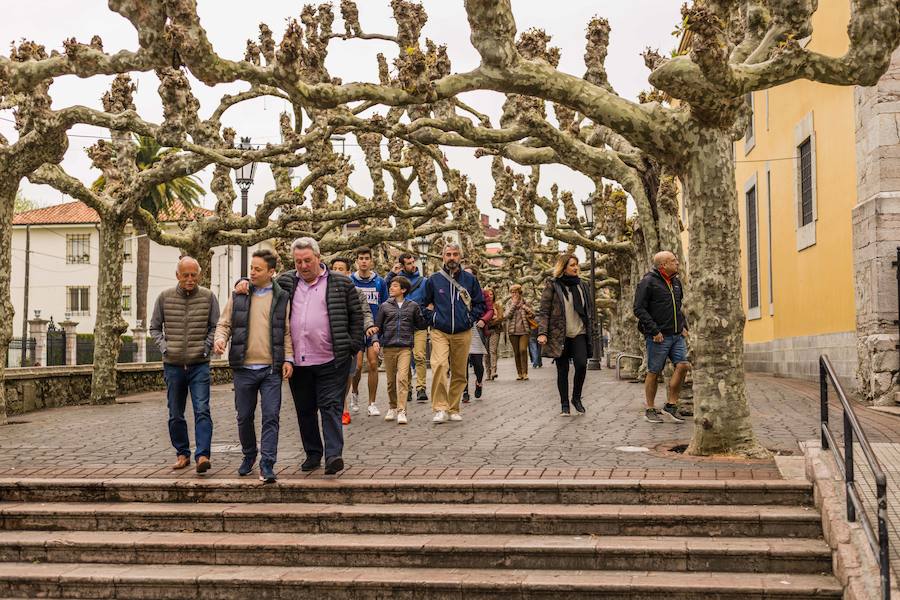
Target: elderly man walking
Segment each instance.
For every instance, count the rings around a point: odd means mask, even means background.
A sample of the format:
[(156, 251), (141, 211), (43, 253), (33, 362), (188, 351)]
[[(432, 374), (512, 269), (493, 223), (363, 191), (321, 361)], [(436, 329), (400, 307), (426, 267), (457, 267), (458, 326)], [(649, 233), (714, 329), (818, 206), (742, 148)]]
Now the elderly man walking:
[[(363, 310), (358, 293), (350, 278), (329, 270), (322, 262), (318, 243), (308, 236), (294, 240), (291, 248), (295, 269), (278, 275), (277, 283), (290, 297), (289, 322), (294, 368), (289, 381), (306, 458), (300, 469), (310, 472), (320, 467), (324, 456), (326, 474), (334, 474), (344, 469), (343, 454), (342, 414), (351, 361), (365, 346)], [(242, 280), (234, 290), (239, 293), (248, 293), (250, 284)], [(321, 431), (318, 423), (321, 414)]]
[(200, 265), (193, 257), (182, 257), (176, 267), (177, 285), (162, 292), (156, 300), (148, 331), (162, 353), (164, 365), (164, 377), (167, 387), (168, 425), (171, 442), (178, 455), (172, 469), (183, 469), (190, 465), (190, 442), (184, 414), (188, 392), (190, 392), (194, 415), (195, 431), (195, 455), (196, 471), (201, 474), (210, 468), (210, 451), (213, 427), (209, 409), (210, 391), (210, 368), (209, 363), (219, 311), (217, 299), (211, 291), (199, 285)]
[[(443, 249), (443, 268), (426, 280), (422, 303), (427, 323), (432, 327), (432, 345), (431, 360), (433, 376), (432, 387), (433, 423), (438, 424), (450, 421), (461, 421), (460, 403), (467, 381), (467, 365), (473, 326), (482, 328), (486, 325), (481, 319), (486, 307), (481, 287), (475, 276), (462, 270), (460, 265), (461, 251), (459, 244), (449, 242)], [(448, 365), (450, 372), (449, 386), (447, 379)]]
[[(638, 319), (638, 330), (645, 335), (646, 343), (648, 372), (645, 381), (645, 393), (646, 399), (645, 420), (652, 423), (663, 423), (663, 415), (674, 423), (685, 422), (677, 413), (677, 403), (683, 381), (689, 367), (685, 337), (688, 330), (687, 322), (682, 312), (683, 288), (678, 276), (680, 262), (672, 252), (663, 251), (654, 256), (654, 269), (646, 274), (638, 284), (635, 296), (633, 312)], [(654, 407), (659, 375), (663, 370), (668, 359), (674, 365), (674, 373), (670, 379), (668, 387), (668, 400), (661, 412)]]

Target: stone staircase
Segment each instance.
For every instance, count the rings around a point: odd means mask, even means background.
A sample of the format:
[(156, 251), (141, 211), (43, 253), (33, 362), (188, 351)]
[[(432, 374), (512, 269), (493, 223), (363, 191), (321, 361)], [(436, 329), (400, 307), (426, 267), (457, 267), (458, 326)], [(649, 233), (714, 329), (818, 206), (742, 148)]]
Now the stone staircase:
[(801, 481), (442, 481), (322, 480), (284, 481), (272, 486), (225, 480), (0, 480), (0, 598), (225, 598), (468, 599), (492, 598), (641, 599), (692, 600), (709, 598), (735, 600), (841, 598), (842, 590), (831, 572), (831, 552), (821, 537), (819, 514), (811, 506), (811, 486)]

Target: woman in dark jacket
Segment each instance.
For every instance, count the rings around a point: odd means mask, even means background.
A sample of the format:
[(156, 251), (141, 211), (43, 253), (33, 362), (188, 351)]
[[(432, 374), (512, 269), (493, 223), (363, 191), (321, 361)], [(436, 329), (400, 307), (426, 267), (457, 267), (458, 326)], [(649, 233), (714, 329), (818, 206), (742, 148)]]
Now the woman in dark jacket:
[(538, 342), (542, 347), (542, 356), (556, 359), (557, 383), (561, 404), (561, 416), (570, 416), (570, 404), (568, 390), (569, 361), (573, 360), (575, 369), (571, 403), (580, 414), (586, 412), (582, 402), (582, 391), (587, 369), (587, 359), (591, 356), (592, 350), (589, 337), (593, 329), (594, 308), (588, 286), (579, 277), (579, 260), (571, 253), (565, 253), (559, 257), (553, 271), (553, 277), (548, 280), (542, 294), (537, 318), (538, 324)]

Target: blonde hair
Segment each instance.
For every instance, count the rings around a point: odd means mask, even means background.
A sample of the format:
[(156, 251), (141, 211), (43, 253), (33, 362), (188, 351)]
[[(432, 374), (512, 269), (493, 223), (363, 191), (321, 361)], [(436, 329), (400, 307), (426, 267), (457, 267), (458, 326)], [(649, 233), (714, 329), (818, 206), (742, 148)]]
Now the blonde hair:
[(521, 284), (516, 283), (511, 286), (510, 285), (509, 291), (511, 294), (514, 293), (519, 293), (521, 296), (523, 288)]
[(576, 257), (574, 253), (569, 252), (559, 255), (555, 264), (552, 272), (553, 276), (557, 278), (562, 276), (570, 260), (575, 259), (577, 263), (578, 261), (577, 255)]

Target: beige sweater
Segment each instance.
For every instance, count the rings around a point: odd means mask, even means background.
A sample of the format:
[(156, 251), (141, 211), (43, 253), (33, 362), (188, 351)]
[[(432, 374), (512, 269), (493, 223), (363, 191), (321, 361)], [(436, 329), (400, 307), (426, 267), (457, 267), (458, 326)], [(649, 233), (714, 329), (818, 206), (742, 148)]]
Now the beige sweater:
[[(260, 365), (273, 363), (270, 340), (271, 332), (270, 317), (273, 294), (269, 293), (261, 296), (255, 295), (251, 297), (247, 347), (244, 361), (244, 365)], [(232, 299), (230, 297), (218, 321), (214, 339), (227, 342), (231, 336)], [(286, 323), (284, 343), (286, 361), (293, 361), (293, 349), (290, 331), (290, 303), (286, 310)]]

